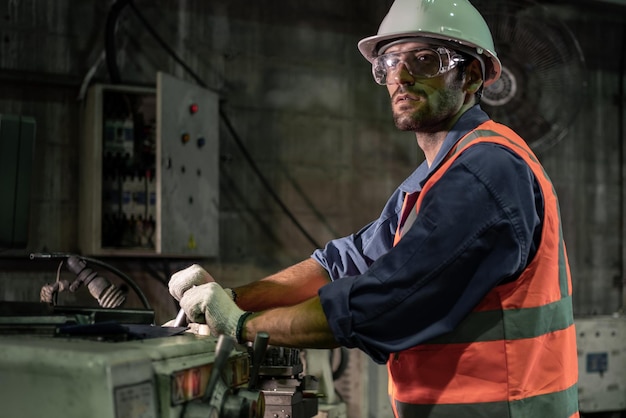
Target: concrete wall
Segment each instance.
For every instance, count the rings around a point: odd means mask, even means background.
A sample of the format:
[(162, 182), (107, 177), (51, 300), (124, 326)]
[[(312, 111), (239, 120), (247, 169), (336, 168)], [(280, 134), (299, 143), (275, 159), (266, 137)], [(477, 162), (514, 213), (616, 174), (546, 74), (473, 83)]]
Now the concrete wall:
[[(355, 49), (357, 40), (373, 31), (388, 5), (377, 2), (348, 5), (326, 2), (296, 6), (289, 2), (136, 2), (137, 10), (209, 88), (219, 92), (223, 107), (238, 137), (270, 186), (313, 240), (321, 245), (330, 238), (352, 232), (376, 216), (389, 193), (420, 159), (412, 135), (397, 132), (390, 122), (385, 89), (372, 83), (368, 64)], [(1, 4), (4, 20), (0, 68), (0, 111), (35, 116), (38, 127), (32, 224), (27, 252), (4, 251), (21, 270), (31, 268), (32, 262), (17, 263), (30, 251), (77, 252), (77, 226), (78, 154), (85, 87), (94, 82), (112, 82), (103, 54), (109, 4), (100, 1), (68, 2), (9, 1)], [(304, 236), (279, 206), (249, 164), (227, 128), (222, 123), (220, 150), (221, 212), (220, 257), (202, 262), (227, 286), (255, 279), (309, 256), (316, 246)], [(194, 78), (172, 59), (150, 34), (129, 5), (121, 11), (115, 39), (120, 84), (154, 85), (159, 70), (190, 81)], [(145, 264), (154, 264), (164, 278), (163, 261), (124, 259), (124, 266), (140, 281)], [(167, 260), (172, 271), (186, 262)], [(120, 260), (108, 260), (119, 266)]]

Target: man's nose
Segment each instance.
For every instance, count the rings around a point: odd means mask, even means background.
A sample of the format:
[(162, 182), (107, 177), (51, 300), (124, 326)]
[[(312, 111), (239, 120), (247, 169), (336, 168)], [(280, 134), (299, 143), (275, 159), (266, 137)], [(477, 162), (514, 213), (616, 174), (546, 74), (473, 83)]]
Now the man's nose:
[[(388, 73), (388, 83), (392, 84), (405, 85), (403, 84), (413, 85), (415, 81), (415, 77), (411, 74), (405, 62), (401, 60), (397, 65), (389, 75)], [(392, 83), (389, 83), (389, 79), (391, 79)]]

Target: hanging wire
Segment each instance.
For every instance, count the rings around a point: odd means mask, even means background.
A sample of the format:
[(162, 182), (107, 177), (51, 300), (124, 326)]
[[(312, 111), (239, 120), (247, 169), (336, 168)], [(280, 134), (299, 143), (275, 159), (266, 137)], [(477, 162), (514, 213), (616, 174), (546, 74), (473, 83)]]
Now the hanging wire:
[[(107, 19), (106, 50), (108, 68), (111, 79), (114, 83), (121, 83), (121, 77), (116, 61), (115, 38), (114, 40), (115, 29), (119, 16), (124, 7), (129, 5), (139, 20), (162, 48), (203, 88), (209, 89), (207, 85), (176, 53), (160, 36), (141, 13), (135, 5), (132, 0), (118, 0), (112, 6)], [(233, 139), (243, 155), (246, 161), (259, 179), (272, 198), (297, 228), (316, 249), (321, 247), (297, 219), (274, 190), (257, 165), (234, 128), (230, 120), (221, 106), (219, 108), (219, 114)]]

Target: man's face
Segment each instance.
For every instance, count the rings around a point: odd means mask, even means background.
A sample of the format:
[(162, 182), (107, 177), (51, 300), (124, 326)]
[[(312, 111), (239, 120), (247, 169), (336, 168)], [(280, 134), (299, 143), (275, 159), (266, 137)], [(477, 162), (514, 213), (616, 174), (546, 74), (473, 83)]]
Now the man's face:
[[(463, 81), (459, 76), (457, 68), (429, 78), (411, 75), (404, 63), (400, 63), (394, 71), (388, 71), (386, 85), (391, 98), (391, 107), (395, 124), (401, 130), (430, 133), (449, 129), (454, 122), (456, 116), (465, 100), (465, 93), (463, 89)], [(430, 48), (434, 46), (423, 43), (413, 42), (408, 42), (394, 45), (384, 52), (385, 54), (416, 50), (422, 48)]]

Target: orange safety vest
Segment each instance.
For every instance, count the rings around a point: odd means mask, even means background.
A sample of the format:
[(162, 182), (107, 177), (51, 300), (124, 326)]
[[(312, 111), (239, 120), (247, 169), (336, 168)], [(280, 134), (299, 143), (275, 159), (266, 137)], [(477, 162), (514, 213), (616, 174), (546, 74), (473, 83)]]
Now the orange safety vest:
[(496, 143), (511, 149), (528, 164), (538, 181), (544, 198), (544, 215), (541, 241), (534, 259), (515, 281), (495, 287), (452, 332), (390, 356), (388, 363), (390, 397), (395, 415), (400, 418), (478, 418), (563, 418), (579, 416), (577, 395), (578, 365), (571, 294), (572, 288), (567, 256), (563, 239), (557, 198), (552, 184), (536, 157), (523, 140), (509, 128), (492, 121), (487, 121), (461, 139), (451, 151), (447, 159), (425, 184), (415, 206), (418, 212), (423, 198), (464, 149), (481, 142)]

